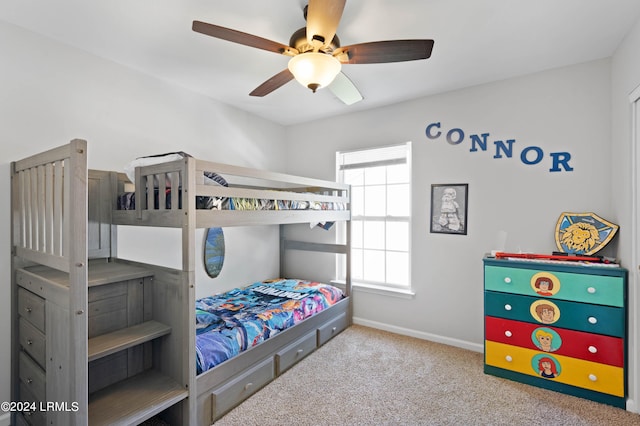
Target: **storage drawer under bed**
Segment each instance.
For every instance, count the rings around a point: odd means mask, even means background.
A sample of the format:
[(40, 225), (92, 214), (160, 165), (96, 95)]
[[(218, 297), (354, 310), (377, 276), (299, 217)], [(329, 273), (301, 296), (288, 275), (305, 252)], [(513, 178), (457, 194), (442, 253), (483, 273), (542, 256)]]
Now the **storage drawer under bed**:
[(283, 349), (276, 354), (276, 375), (280, 375), (296, 363), (311, 353), (316, 349), (316, 332), (313, 331), (309, 333)]
[(271, 356), (243, 374), (231, 380), (225, 384), (215, 389), (211, 392), (212, 412), (212, 418), (216, 419), (236, 406), (272, 380), (275, 378), (274, 361), (274, 357)]
[(334, 319), (326, 324), (318, 328), (317, 333), (318, 343), (318, 347), (321, 346), (329, 340), (338, 334), (348, 326), (348, 319), (346, 313), (342, 313)]

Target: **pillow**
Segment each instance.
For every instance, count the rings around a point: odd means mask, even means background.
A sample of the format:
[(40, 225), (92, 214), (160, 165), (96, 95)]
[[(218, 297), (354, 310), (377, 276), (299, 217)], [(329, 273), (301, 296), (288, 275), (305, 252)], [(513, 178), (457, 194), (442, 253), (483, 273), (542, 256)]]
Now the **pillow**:
[[(131, 182), (135, 183), (135, 168), (137, 167), (157, 164), (179, 160), (186, 157), (192, 157), (188, 154), (179, 150), (179, 152), (177, 152), (141, 157), (134, 160), (125, 166), (124, 169), (125, 173)], [(171, 186), (169, 181), (167, 178), (166, 187), (168, 188)], [(158, 186), (156, 181), (155, 186)]]
[(218, 185), (228, 187), (228, 184), (226, 180), (221, 176), (216, 173), (212, 172), (205, 171), (204, 173), (203, 171), (204, 177), (204, 184), (209, 185)]

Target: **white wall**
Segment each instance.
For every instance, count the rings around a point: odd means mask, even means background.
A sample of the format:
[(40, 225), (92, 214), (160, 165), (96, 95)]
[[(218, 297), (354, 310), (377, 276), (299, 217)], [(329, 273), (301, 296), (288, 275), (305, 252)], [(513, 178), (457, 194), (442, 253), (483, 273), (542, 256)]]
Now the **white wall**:
[[(0, 401), (10, 401), (10, 322), (9, 162), (63, 144), (74, 138), (88, 139), (89, 166), (93, 168), (122, 171), (124, 165), (138, 156), (181, 150), (201, 158), (245, 166), (284, 171), (284, 129), (280, 126), (113, 63), (64, 46), (0, 21), (0, 82), (0, 219), (0, 274), (0, 341), (5, 342), (0, 347)], [(278, 272), (277, 230), (265, 227), (257, 230), (235, 229), (227, 231), (227, 262), (220, 277), (215, 280), (205, 278), (203, 269), (198, 271), (198, 293), (204, 293), (203, 287), (219, 290), (265, 278), (265, 273), (274, 275)], [(146, 242), (138, 238), (143, 253), (157, 246), (156, 251), (170, 253), (163, 249), (168, 238), (163, 232), (145, 233)], [(256, 252), (250, 266), (246, 267), (246, 252)], [(7, 421), (7, 416), (0, 414), (0, 425)]]
[(612, 162), (611, 166), (612, 182), (611, 190), (616, 219), (621, 225), (620, 246), (620, 255), (624, 264), (629, 270), (629, 303), (631, 307), (629, 317), (629, 361), (630, 367), (628, 376), (630, 380), (628, 409), (640, 413), (640, 339), (639, 335), (640, 319), (640, 298), (638, 270), (638, 259), (634, 259), (632, 250), (634, 238), (638, 238), (640, 233), (637, 229), (633, 234), (634, 222), (639, 223), (637, 218), (632, 217), (633, 190), (637, 191), (636, 197), (640, 197), (640, 187), (632, 182), (632, 170), (635, 166), (640, 173), (640, 164), (634, 165), (635, 161), (632, 154), (630, 94), (640, 83), (640, 20), (617, 49), (612, 59)]
[[(593, 211), (606, 218), (617, 218), (611, 206), (610, 139), (610, 60), (592, 62), (443, 94), (361, 113), (347, 114), (329, 121), (307, 123), (288, 128), (288, 156), (290, 171), (328, 179), (334, 178), (335, 151), (385, 145), (408, 141), (413, 141), (413, 179), (412, 280), (415, 298), (411, 300), (355, 291), (354, 314), (356, 321), (371, 324), (381, 323), (393, 330), (480, 350), (483, 342), (483, 281), (482, 256), (494, 248), (500, 231), (508, 233), (506, 250), (549, 253), (556, 249), (553, 236), (557, 217), (564, 211)], [(429, 233), (430, 185), (436, 183), (469, 183), (469, 219), (467, 236), (435, 234)], [(515, 139), (513, 158), (494, 159), (495, 150), (489, 147), (487, 152), (470, 152), (469, 134), (490, 133), (489, 141)], [(461, 128), (467, 135), (460, 145), (449, 145), (443, 136), (436, 140), (427, 139), (424, 128), (432, 122), (440, 122), (444, 133), (453, 128)], [(559, 151), (571, 152), (574, 171), (550, 173), (551, 161), (547, 154)], [(520, 160), (521, 149), (532, 145), (541, 147), (545, 153), (543, 161), (536, 165), (525, 165)], [(314, 162), (306, 161), (311, 151), (314, 157)]]

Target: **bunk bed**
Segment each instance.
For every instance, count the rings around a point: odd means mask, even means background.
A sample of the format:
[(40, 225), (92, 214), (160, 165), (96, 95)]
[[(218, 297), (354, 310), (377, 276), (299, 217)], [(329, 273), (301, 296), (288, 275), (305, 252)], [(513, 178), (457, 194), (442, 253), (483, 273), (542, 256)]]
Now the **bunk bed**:
[[(12, 339), (12, 400), (29, 402), (22, 413), (15, 413), (12, 424), (138, 424), (156, 415), (171, 424), (209, 425), (245, 399), (351, 324), (352, 304), (349, 273), (342, 293), (323, 309), (205, 371), (197, 368), (195, 283), (196, 263), (201, 261), (197, 228), (272, 225), (280, 227), (280, 276), (285, 276), (288, 250), (301, 250), (345, 256), (349, 264), (349, 241), (343, 244), (290, 240), (285, 229), (288, 224), (344, 222), (349, 230), (349, 187), (338, 183), (204, 161), (190, 157), (135, 168), (134, 183), (122, 172), (87, 169), (87, 142), (75, 139), (68, 144), (11, 163), (12, 317), (14, 333)], [(117, 258), (117, 235), (131, 226), (181, 228), (181, 268), (172, 268)], [(234, 200), (245, 209), (217, 208), (203, 210), (201, 199)], [(205, 184), (212, 171), (229, 181), (227, 186)], [(136, 203), (123, 210), (122, 199), (125, 192), (132, 192)], [(266, 205), (258, 200), (270, 200), (268, 209), (253, 209), (245, 207)]]

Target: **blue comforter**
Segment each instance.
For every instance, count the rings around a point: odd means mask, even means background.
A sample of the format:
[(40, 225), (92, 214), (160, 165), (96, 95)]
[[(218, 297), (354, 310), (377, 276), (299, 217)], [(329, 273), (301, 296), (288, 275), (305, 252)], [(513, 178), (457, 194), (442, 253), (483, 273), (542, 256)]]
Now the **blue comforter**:
[(280, 279), (255, 283), (243, 289), (235, 289), (225, 293), (196, 300), (196, 341), (197, 373), (199, 374), (219, 364), (245, 350), (258, 344), (285, 329), (298, 323), (336, 303), (344, 297), (341, 290), (330, 285), (314, 282), (291, 279)]

